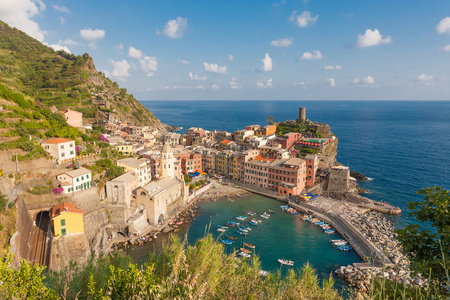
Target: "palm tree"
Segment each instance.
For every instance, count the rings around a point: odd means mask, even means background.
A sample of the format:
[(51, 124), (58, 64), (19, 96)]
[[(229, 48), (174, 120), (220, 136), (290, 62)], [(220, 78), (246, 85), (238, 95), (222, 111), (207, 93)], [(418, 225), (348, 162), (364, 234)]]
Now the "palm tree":
[(270, 125), (273, 125), (273, 116), (269, 116), (268, 121)]

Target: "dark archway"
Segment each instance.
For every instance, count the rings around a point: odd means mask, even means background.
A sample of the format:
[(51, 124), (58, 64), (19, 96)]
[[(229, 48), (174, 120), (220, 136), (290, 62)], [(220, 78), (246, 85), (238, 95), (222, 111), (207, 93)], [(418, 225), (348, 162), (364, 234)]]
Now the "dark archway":
[(35, 222), (35, 226), (44, 231), (47, 232), (48, 226), (48, 224), (50, 220), (50, 215), (49, 211), (41, 211), (36, 215)]

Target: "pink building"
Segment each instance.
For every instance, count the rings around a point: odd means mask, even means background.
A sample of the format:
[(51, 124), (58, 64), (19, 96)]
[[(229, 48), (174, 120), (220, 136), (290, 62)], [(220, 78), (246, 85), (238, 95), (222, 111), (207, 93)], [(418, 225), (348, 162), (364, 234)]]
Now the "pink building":
[(306, 161), (302, 159), (298, 158), (292, 158), (287, 160), (277, 160), (272, 163), (269, 169), (268, 180), (268, 188), (275, 190), (280, 194), (291, 196), (301, 194), (305, 187), (306, 179)]
[(238, 158), (238, 170), (237, 174), (238, 178), (236, 178), (240, 181), (245, 181), (245, 164), (250, 160), (254, 158), (260, 154), (259, 150), (253, 150), (248, 150), (242, 153)]
[(308, 155), (305, 157), (306, 165), (306, 184), (309, 188), (310, 187), (314, 186), (315, 182), (316, 174), (318, 167), (319, 160), (317, 155), (313, 154), (314, 155)]
[(255, 186), (264, 188), (268, 188), (269, 184), (269, 170), (270, 164), (275, 160), (272, 158), (268, 158), (258, 155), (253, 159), (248, 161), (245, 165), (245, 180), (244, 178), (245, 183)]
[(68, 125), (78, 128), (82, 128), (83, 126), (82, 113), (69, 109), (60, 112), (64, 115), (64, 116)]
[(299, 133), (298, 133), (291, 132), (284, 135), (279, 136), (271, 141), (271, 144), (279, 144), (281, 145), (283, 149), (289, 149), (301, 138), (301, 134)]

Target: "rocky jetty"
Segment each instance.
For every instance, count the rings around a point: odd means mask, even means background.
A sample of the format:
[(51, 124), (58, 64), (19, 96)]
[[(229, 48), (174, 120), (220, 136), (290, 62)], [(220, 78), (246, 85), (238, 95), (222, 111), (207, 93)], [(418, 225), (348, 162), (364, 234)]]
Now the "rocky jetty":
[(426, 281), (420, 274), (414, 275), (410, 270), (410, 263), (406, 256), (402, 254), (402, 248), (396, 239), (397, 235), (394, 231), (393, 224), (380, 213), (371, 211), (363, 214), (353, 212), (349, 212), (343, 215), (344, 218), (360, 230), (363, 235), (379, 249), (382, 250), (392, 263), (392, 264), (380, 268), (376, 267), (371, 267), (364, 264), (359, 264), (343, 266), (334, 272), (339, 276), (344, 279), (353, 287), (362, 292), (367, 291), (370, 287), (371, 282), (375, 277), (387, 279), (411, 286), (425, 287)]
[(366, 181), (369, 179), (366, 177), (362, 174), (355, 171), (350, 171), (350, 176), (354, 178), (359, 181)]

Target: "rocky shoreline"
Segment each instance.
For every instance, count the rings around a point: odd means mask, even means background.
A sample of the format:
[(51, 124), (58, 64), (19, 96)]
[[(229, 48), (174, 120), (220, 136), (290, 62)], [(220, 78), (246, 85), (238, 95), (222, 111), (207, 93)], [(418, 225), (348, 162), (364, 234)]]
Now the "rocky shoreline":
[(408, 259), (402, 252), (402, 247), (396, 239), (397, 235), (394, 231), (393, 223), (385, 218), (381, 213), (370, 211), (363, 214), (353, 212), (342, 215), (346, 220), (359, 229), (364, 236), (378, 248), (382, 250), (392, 263), (392, 265), (388, 265), (381, 268), (371, 267), (364, 264), (359, 264), (342, 266), (335, 271), (336, 275), (348, 282), (350, 286), (355, 288), (361, 292), (369, 291), (373, 278), (383, 278), (410, 286), (424, 287), (427, 281), (420, 274), (414, 275), (409, 268), (410, 264)]

